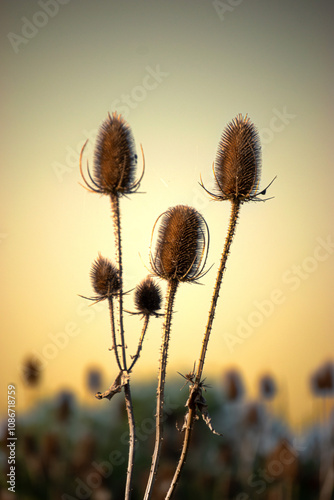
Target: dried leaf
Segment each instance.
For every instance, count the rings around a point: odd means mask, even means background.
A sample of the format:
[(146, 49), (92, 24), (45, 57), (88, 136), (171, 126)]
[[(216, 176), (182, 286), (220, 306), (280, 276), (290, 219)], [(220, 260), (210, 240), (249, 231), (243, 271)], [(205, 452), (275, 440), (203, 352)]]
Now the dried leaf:
[[(195, 388), (193, 384), (190, 388), (190, 394), (185, 406), (188, 407), (188, 411), (185, 416), (183, 425), (181, 431), (184, 431), (187, 427), (188, 422), (189, 418), (189, 409), (192, 408), (199, 411), (204, 421), (211, 431), (212, 433), (221, 436), (223, 435), (215, 430), (212, 425), (212, 420), (209, 414), (208, 410), (208, 406), (206, 401), (202, 394), (202, 387)], [(196, 415), (195, 419), (198, 419), (198, 416)]]
[(208, 407), (207, 405), (203, 405), (201, 411), (200, 409), (202, 417), (206, 424), (209, 428), (213, 434), (217, 435), (222, 436), (222, 434), (216, 431), (212, 426), (212, 420), (208, 412)]
[(102, 392), (97, 392), (95, 396), (97, 399), (101, 399), (106, 398), (110, 400), (114, 395), (120, 392), (129, 379), (129, 375), (128, 373), (121, 370), (113, 383), (105, 392), (101, 393)]

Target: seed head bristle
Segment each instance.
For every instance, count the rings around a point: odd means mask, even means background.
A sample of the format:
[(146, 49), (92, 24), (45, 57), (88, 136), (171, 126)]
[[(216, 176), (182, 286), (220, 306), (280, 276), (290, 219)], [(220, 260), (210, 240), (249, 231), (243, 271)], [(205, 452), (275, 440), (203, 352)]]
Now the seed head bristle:
[(150, 258), (153, 269), (158, 276), (167, 280), (188, 281), (193, 281), (201, 275), (205, 263), (206, 257), (203, 259), (207, 252), (207, 227), (203, 218), (194, 208), (183, 205), (178, 205), (167, 210), (161, 217), (154, 258)]
[(94, 262), (92, 265), (90, 275), (93, 288), (96, 293), (100, 299), (103, 299), (118, 293), (120, 289), (120, 282), (118, 272), (116, 267), (107, 259), (103, 257), (99, 254), (98, 258)]
[(137, 163), (137, 156), (135, 152), (134, 140), (129, 126), (121, 116), (114, 113), (108, 117), (103, 123), (100, 129), (95, 150), (94, 165), (94, 180), (99, 187), (101, 192), (105, 194), (113, 194), (118, 193), (123, 194), (130, 193), (134, 184), (135, 170)]
[(236, 200), (240, 202), (251, 200), (255, 196), (259, 181), (261, 170), (261, 150), (259, 136), (256, 128), (246, 115), (244, 118), (240, 113), (227, 126), (222, 135), (217, 154), (214, 173), (215, 171), (216, 188), (218, 193), (216, 197), (220, 199), (225, 199)]
[(158, 284), (154, 282), (153, 278), (147, 277), (136, 287), (134, 300), (137, 310), (142, 314), (146, 316), (151, 315), (156, 315), (158, 310), (161, 308), (162, 297), (161, 290)]

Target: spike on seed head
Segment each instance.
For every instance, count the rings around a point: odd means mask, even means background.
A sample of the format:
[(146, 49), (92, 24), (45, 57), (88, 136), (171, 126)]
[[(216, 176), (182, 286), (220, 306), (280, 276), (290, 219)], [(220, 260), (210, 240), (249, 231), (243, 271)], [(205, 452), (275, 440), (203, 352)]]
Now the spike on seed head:
[(95, 150), (94, 167), (95, 182), (98, 186), (101, 192), (105, 194), (112, 194), (119, 193), (123, 194), (130, 193), (134, 185), (134, 175), (137, 162), (137, 156), (135, 152), (134, 140), (129, 126), (121, 116), (114, 113), (108, 117), (103, 123), (100, 129)]
[(157, 237), (156, 249), (154, 259), (151, 255), (151, 264), (154, 271), (157, 275), (166, 280), (189, 281), (193, 281), (201, 276), (206, 260), (208, 248), (207, 241), (208, 235), (208, 231), (206, 223), (202, 216), (193, 208), (185, 205), (179, 205), (168, 209), (165, 213), (161, 215), (156, 223), (161, 219)]
[(256, 128), (246, 115), (244, 118), (240, 113), (226, 127), (222, 135), (217, 154), (214, 172), (215, 174), (216, 186), (219, 194), (214, 197), (218, 199), (224, 199), (235, 200), (241, 202), (249, 201), (255, 197), (259, 181), (261, 169), (261, 150), (259, 136)]
[(152, 278), (147, 277), (136, 287), (134, 301), (135, 301), (135, 305), (139, 312), (146, 316), (151, 315), (156, 315), (161, 306), (162, 299), (160, 287), (154, 282)]
[(90, 276), (91, 278), (93, 288), (101, 300), (109, 296), (117, 293), (120, 289), (120, 282), (118, 272), (115, 266), (107, 259), (103, 257), (99, 254), (98, 258), (94, 262), (91, 268)]

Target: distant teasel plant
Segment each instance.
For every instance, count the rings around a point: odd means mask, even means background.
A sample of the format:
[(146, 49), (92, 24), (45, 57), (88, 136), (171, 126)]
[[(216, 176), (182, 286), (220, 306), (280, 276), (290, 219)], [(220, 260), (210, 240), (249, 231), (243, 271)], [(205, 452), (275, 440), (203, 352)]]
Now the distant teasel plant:
[(277, 385), (275, 380), (272, 375), (269, 374), (265, 374), (260, 378), (259, 383), (259, 387), (260, 397), (261, 399), (269, 401), (275, 398), (277, 391)]
[[(85, 143), (80, 154), (80, 171), (86, 190), (110, 197), (115, 241), (115, 263), (99, 254), (91, 269), (92, 288), (96, 294), (89, 299), (95, 302), (107, 300), (109, 305), (112, 345), (111, 350), (115, 355), (118, 373), (113, 383), (105, 392), (95, 394), (98, 399), (111, 399), (116, 393), (124, 392), (129, 428), (129, 454), (124, 499), (131, 498), (136, 436), (135, 421), (130, 386), (130, 375), (140, 355), (150, 318), (163, 316), (161, 352), (159, 362), (156, 407), (156, 422), (155, 443), (144, 498), (146, 500), (154, 497), (154, 485), (157, 474), (163, 437), (164, 399), (168, 352), (175, 298), (179, 283), (197, 283), (206, 272), (209, 243), (209, 229), (204, 218), (195, 208), (185, 205), (178, 205), (168, 209), (156, 219), (152, 232), (150, 250), (151, 273), (138, 284), (134, 291), (135, 314), (144, 319), (136, 353), (128, 359), (126, 352), (124, 315), (123, 298), (123, 267), (122, 258), (120, 200), (123, 196), (128, 196), (138, 191), (145, 169), (145, 157), (141, 146), (143, 166), (141, 175), (136, 179), (137, 156), (133, 137), (129, 126), (121, 116), (114, 113), (103, 122), (98, 135), (95, 149), (93, 171), (87, 165), (85, 173), (82, 164)], [(240, 114), (226, 126), (219, 143), (216, 159), (213, 165), (214, 183), (213, 193), (206, 189), (201, 178), (200, 183), (203, 188), (215, 201), (231, 201), (231, 212), (229, 225), (221, 257), (200, 352), (197, 368), (195, 364), (191, 372), (182, 376), (190, 386), (183, 427), (184, 438), (180, 457), (176, 465), (175, 472), (165, 498), (172, 498), (187, 456), (194, 423), (200, 414), (213, 433), (220, 434), (213, 429), (203, 392), (208, 386), (202, 378), (207, 348), (215, 315), (222, 279), (242, 204), (251, 201), (266, 201), (262, 197), (272, 182), (264, 189), (259, 191), (261, 168), (261, 150), (258, 132), (248, 117)], [(160, 313), (162, 302), (162, 293), (156, 280), (164, 280), (167, 284), (164, 314)]]

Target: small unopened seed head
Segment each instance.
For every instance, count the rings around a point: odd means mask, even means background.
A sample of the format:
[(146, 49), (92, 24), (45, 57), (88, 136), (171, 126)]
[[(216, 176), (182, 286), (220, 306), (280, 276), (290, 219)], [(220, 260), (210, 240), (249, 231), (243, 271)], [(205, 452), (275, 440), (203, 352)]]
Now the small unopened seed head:
[(94, 262), (91, 268), (90, 276), (93, 288), (96, 293), (100, 299), (109, 297), (118, 293), (120, 289), (120, 282), (118, 272), (116, 267), (107, 259), (103, 257), (99, 254), (98, 258)]
[(131, 192), (134, 184), (135, 169), (137, 164), (137, 157), (133, 138), (129, 126), (121, 116), (114, 113), (108, 117), (103, 123), (100, 129), (95, 150), (94, 167), (94, 180), (100, 191), (105, 194), (125, 194)]
[(161, 307), (162, 297), (160, 288), (158, 284), (154, 282), (153, 278), (147, 277), (136, 287), (135, 292), (135, 298), (134, 296), (135, 305), (138, 311), (145, 316), (156, 315), (158, 311)]
[(154, 271), (158, 276), (167, 280), (188, 281), (192, 281), (200, 277), (205, 264), (208, 247), (207, 242), (208, 230), (204, 219), (194, 208), (183, 205), (179, 205), (168, 209), (165, 213), (161, 215), (157, 222), (161, 219), (158, 231), (155, 255), (151, 257), (151, 264)]
[(261, 169), (261, 151), (259, 135), (254, 125), (247, 116), (244, 117), (240, 114), (228, 124), (223, 133), (219, 144), (214, 171), (215, 175), (217, 193), (216, 198), (221, 199), (227, 199), (242, 202), (251, 200), (255, 196), (259, 181)]

